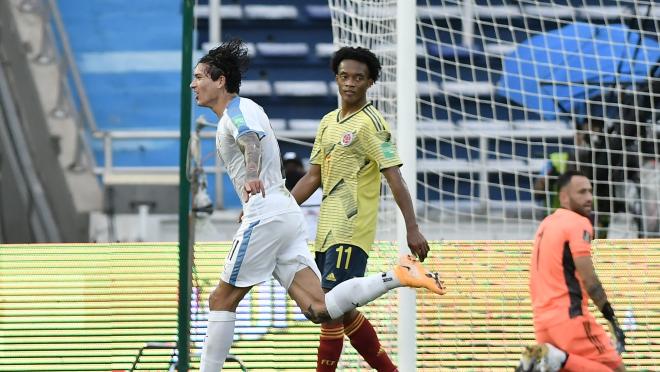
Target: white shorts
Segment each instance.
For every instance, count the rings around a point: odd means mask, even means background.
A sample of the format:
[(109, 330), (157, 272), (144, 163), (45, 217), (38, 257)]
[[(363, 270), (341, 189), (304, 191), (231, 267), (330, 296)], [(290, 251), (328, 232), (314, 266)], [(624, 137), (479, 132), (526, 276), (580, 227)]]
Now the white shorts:
[(320, 280), (321, 276), (307, 244), (304, 218), (300, 210), (269, 217), (263, 220), (242, 223), (234, 237), (232, 246), (226, 258), (221, 280), (236, 287), (249, 287), (269, 280), (272, 275), (287, 291), (296, 273), (307, 267), (311, 268)]

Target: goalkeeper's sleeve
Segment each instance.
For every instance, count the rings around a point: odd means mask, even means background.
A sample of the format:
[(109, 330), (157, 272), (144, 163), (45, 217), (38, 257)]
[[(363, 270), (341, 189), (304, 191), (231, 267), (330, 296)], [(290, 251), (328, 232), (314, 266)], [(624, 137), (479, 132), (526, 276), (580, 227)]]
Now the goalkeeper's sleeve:
[(625, 335), (618, 322), (610, 303), (606, 302), (603, 306), (601, 310), (604, 317), (609, 323), (609, 327), (618, 353), (621, 354), (625, 349)]

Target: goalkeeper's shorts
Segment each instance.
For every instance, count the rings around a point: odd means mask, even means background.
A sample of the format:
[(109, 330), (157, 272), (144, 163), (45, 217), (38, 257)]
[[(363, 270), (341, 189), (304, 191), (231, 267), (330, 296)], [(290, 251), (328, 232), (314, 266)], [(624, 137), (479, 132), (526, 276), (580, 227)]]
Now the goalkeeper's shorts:
[(594, 318), (590, 313), (583, 315), (546, 328), (542, 328), (535, 324), (535, 332), (537, 343), (549, 343), (563, 350), (569, 354), (575, 354), (600, 363), (614, 369), (622, 364), (622, 360), (620, 356), (616, 351), (609, 336), (604, 329)]

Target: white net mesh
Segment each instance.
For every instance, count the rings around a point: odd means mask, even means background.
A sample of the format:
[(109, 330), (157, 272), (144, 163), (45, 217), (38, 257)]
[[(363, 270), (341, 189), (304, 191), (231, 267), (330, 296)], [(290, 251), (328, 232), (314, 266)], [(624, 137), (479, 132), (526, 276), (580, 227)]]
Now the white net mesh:
[[(571, 0), (473, 0), (421, 0), (417, 2), (417, 172), (418, 214), (430, 239), (503, 238), (531, 238), (537, 222), (557, 205), (554, 185), (557, 175), (574, 166), (587, 174), (595, 186), (594, 222), (599, 237), (641, 237), (658, 235), (658, 194), (660, 189), (657, 112), (660, 102), (658, 26), (660, 6), (650, 1)], [(383, 71), (381, 82), (370, 90), (370, 97), (397, 131), (395, 113), (396, 81), (396, 1), (330, 0), (335, 45), (358, 45), (370, 48), (382, 59)], [(385, 196), (379, 226), (379, 238), (392, 239), (394, 204)]]

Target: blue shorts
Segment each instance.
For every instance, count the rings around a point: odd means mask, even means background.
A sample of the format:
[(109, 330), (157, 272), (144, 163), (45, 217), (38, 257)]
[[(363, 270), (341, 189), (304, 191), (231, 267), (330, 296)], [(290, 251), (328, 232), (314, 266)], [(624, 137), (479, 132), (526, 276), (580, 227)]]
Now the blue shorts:
[(355, 277), (363, 277), (366, 270), (368, 256), (364, 250), (357, 246), (349, 244), (336, 244), (331, 246), (324, 252), (315, 252), (315, 261), (322, 276), (322, 280), (321, 284), (324, 289), (333, 289), (337, 284)]

